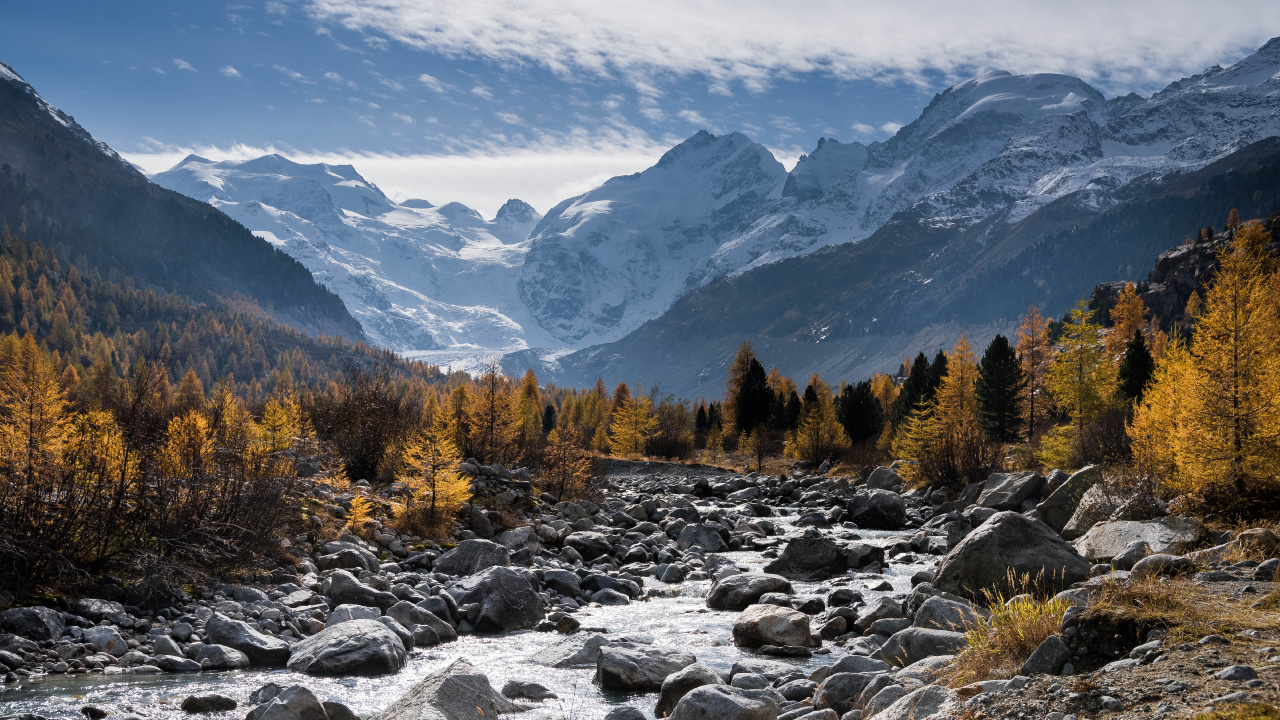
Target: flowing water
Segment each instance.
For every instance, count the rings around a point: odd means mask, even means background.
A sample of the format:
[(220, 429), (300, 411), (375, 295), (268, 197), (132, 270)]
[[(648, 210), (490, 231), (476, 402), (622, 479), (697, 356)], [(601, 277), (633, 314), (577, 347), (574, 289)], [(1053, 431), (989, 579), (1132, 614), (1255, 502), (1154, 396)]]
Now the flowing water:
[[(222, 717), (240, 719), (248, 712), (248, 694), (267, 683), (305, 685), (323, 700), (338, 700), (366, 718), (391, 704), (425, 676), (460, 657), (469, 660), (499, 690), (508, 679), (543, 683), (560, 698), (527, 705), (529, 711), (519, 717), (596, 720), (618, 704), (633, 704), (651, 718), (658, 693), (610, 694), (592, 684), (593, 669), (555, 669), (530, 663), (528, 656), (566, 637), (560, 634), (527, 631), (497, 636), (464, 636), (456, 642), (413, 652), (405, 668), (395, 675), (380, 677), (314, 678), (284, 669), (156, 675), (102, 675), (47, 676), (44, 681), (0, 688), (0, 715), (30, 712), (57, 718), (80, 718), (79, 708), (90, 704), (156, 719), (187, 717), (177, 707), (187, 695), (216, 692), (235, 699), (241, 706)], [(739, 612), (709, 610), (703, 601), (711, 583), (705, 581), (668, 585), (646, 578), (646, 588), (661, 596), (623, 606), (591, 606), (574, 615), (585, 628), (605, 628), (612, 634), (645, 635), (656, 645), (686, 650), (714, 669), (727, 671), (737, 660), (757, 654), (732, 646), (731, 630)], [(912, 573), (933, 567), (933, 561), (926, 557), (925, 563), (893, 564), (880, 576), (856, 576), (848, 586), (861, 591), (867, 601), (880, 594), (865, 587), (885, 579), (893, 585), (893, 594), (909, 591)], [(805, 659), (765, 658), (791, 663), (807, 671), (833, 662), (843, 654), (839, 650)], [(755, 551), (727, 553), (737, 564), (758, 572), (767, 560)], [(863, 539), (881, 543), (908, 536), (903, 532), (858, 531)], [(812, 594), (820, 583), (792, 583), (798, 595)], [(780, 528), (794, 534), (794, 529), (779, 522)]]

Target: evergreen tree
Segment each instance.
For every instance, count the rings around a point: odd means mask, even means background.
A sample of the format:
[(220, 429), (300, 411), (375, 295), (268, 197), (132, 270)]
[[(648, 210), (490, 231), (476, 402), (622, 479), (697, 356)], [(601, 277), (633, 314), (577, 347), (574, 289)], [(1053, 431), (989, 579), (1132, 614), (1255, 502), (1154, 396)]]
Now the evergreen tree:
[(740, 433), (748, 433), (759, 424), (767, 422), (772, 406), (772, 393), (769, 389), (767, 375), (755, 355), (750, 343), (745, 340), (739, 348), (731, 366), (726, 386), (726, 402), (732, 407), (734, 428)]
[(978, 367), (975, 388), (979, 413), (983, 428), (991, 439), (1003, 442), (1015, 442), (1021, 437), (1022, 399), (1027, 384), (1017, 355), (1005, 336), (997, 334), (988, 346)]
[(795, 389), (792, 389), (786, 403), (785, 410), (785, 421), (787, 430), (793, 430), (798, 426), (803, 406), (799, 397)]
[(927, 387), (930, 367), (926, 357), (922, 351), (917, 356), (911, 366), (910, 372), (903, 383), (895, 400), (891, 416), (891, 421), (895, 429), (912, 412), (920, 408), (924, 403), (923, 399)]
[(977, 399), (975, 390), (978, 376), (976, 360), (963, 334), (954, 347), (948, 362), (948, 371), (943, 377), (935, 397), (907, 418), (893, 444), (893, 451), (898, 458), (916, 462), (906, 468), (907, 475), (932, 485), (940, 485), (957, 488), (986, 476), (992, 463), (991, 450), (985, 441), (979, 418)]
[(879, 436), (885, 421), (885, 414), (880, 401), (873, 392), (871, 381), (864, 380), (854, 385), (845, 385), (837, 401), (837, 409), (838, 419), (850, 441), (857, 444)]
[(703, 403), (700, 402), (695, 417), (695, 432), (700, 433), (698, 434), (705, 433), (709, 428), (708, 417), (706, 407)]
[(1155, 361), (1147, 347), (1142, 331), (1135, 331), (1127, 346), (1122, 360), (1117, 371), (1118, 397), (1123, 400), (1137, 403), (1141, 402), (1144, 392), (1154, 373)]
[(549, 433), (555, 429), (557, 425), (557, 415), (555, 406), (549, 403), (544, 410), (542, 421), (542, 429), (544, 433)]
[(929, 368), (928, 380), (921, 398), (923, 402), (928, 402), (932, 400), (942, 383), (948, 372), (948, 356), (944, 351), (939, 350)]

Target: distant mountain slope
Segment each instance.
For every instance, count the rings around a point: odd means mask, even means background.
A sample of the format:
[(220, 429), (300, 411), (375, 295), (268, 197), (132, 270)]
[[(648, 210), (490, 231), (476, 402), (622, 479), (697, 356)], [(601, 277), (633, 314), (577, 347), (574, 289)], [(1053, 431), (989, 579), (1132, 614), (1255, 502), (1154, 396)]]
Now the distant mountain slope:
[(668, 312), (617, 342), (586, 349), (542, 365), (528, 352), (507, 358), (509, 369), (532, 364), (543, 375), (561, 384), (642, 380), (684, 395), (719, 395), (734, 347), (745, 338), (752, 341), (762, 361), (798, 378), (817, 372), (831, 379), (856, 379), (897, 366), (906, 354), (948, 345), (963, 331), (976, 344), (983, 344), (997, 331), (1007, 332), (1031, 303), (1057, 317), (1101, 280), (1144, 278), (1160, 252), (1206, 225), (1223, 223), (1230, 207), (1238, 208), (1242, 217), (1267, 216), (1280, 210), (1280, 138), (1269, 138), (1245, 148), (1201, 170), (1145, 180), (1129, 188), (1128, 197), (1101, 211), (1085, 189), (1059, 199), (1011, 226), (994, 220), (968, 228), (927, 226), (905, 212), (860, 243), (837, 246), (712, 282), (677, 301)]
[(232, 300), (243, 305), (245, 298), (281, 322), (307, 332), (364, 340), (360, 327), (336, 295), (317, 284), (305, 267), (260, 239), (216, 209), (155, 185), (64, 113), (48, 104), (9, 67), (0, 63), (0, 170), (13, 178), (15, 191), (3, 205), (3, 220), (15, 229), (40, 217), (79, 230), (66, 236), (90, 262), (106, 271), (112, 269), (165, 292), (178, 292), (204, 304)]
[(396, 204), (348, 165), (300, 164), (275, 154), (241, 162), (214, 162), (194, 155), (153, 178), (158, 184), (217, 207), (306, 266), (323, 283), (338, 294), (361, 323), (370, 342), (399, 351), (443, 351), (493, 353), (552, 341), (529, 315), (514, 289), (529, 245), (523, 241), (541, 217), (533, 208), (519, 200), (508, 201), (490, 223), (473, 210), (455, 202), (437, 208), (422, 199)]

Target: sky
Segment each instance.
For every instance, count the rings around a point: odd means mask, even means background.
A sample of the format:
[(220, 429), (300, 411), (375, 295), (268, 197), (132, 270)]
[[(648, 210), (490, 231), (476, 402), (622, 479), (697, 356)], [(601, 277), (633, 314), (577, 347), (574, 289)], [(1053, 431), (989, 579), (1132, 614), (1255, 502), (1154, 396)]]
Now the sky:
[(146, 172), (164, 171), (192, 152), (213, 159), (247, 159), (275, 151), (302, 162), (349, 163), (393, 198), (465, 203), (490, 218), (507, 198), (522, 198), (541, 212), (616, 175), (642, 171), (673, 145), (702, 129), (718, 134), (738, 130), (768, 147), (788, 168), (822, 136), (866, 143), (886, 140), (948, 86), (986, 70), (1065, 73), (1082, 77), (1110, 97), (1131, 92), (1145, 95), (1214, 64), (1229, 65), (1280, 33), (1280, 4), (1274, 0), (1121, 2), (758, 2), (754, 0), (577, 1), (275, 0), (264, 2), (76, 2), (7, 3), (0, 56), (49, 100)]

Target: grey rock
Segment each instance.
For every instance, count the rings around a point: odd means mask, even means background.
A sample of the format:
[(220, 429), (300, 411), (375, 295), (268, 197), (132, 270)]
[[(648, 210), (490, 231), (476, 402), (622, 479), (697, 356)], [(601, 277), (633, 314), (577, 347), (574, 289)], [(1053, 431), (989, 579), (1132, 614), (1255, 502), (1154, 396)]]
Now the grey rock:
[[(393, 618), (388, 616), (383, 616), (374, 621), (380, 623), (399, 638), (403, 647), (407, 651), (412, 650), (416, 645), (414, 633)], [(438, 642), (438, 634), (436, 638)]]
[(493, 567), (468, 577), (449, 590), (459, 606), (474, 603), (479, 604), (480, 610), (472, 624), (476, 631), (482, 633), (494, 633), (531, 628), (545, 617), (545, 607), (541, 597), (533, 588), (525, 575), (506, 567)]
[(604, 720), (646, 720), (645, 714), (640, 710), (633, 706), (627, 705), (614, 708), (604, 716)]
[(576, 573), (567, 570), (551, 569), (544, 571), (543, 582), (546, 587), (566, 597), (576, 598), (581, 593), (580, 578)]
[(65, 631), (65, 625), (60, 613), (48, 607), (25, 607), (14, 608), (0, 612), (0, 632), (11, 633), (31, 640), (42, 641), (53, 641), (59, 639)]
[(243, 622), (230, 619), (220, 613), (214, 613), (206, 623), (206, 639), (211, 643), (223, 645), (236, 649), (245, 654), (253, 663), (268, 664), (284, 664), (290, 657), (290, 647), (284, 640), (264, 635), (253, 629)]
[(582, 632), (564, 639), (532, 655), (530, 661), (537, 664), (558, 668), (592, 667), (596, 666), (601, 648), (611, 642), (605, 636), (597, 633)]
[(330, 575), (330, 582), (329, 597), (335, 602), (341, 604), (352, 604), (378, 608), (384, 612), (400, 600), (395, 595), (389, 592), (380, 591), (362, 583), (354, 576), (345, 570), (337, 570)]
[(611, 547), (607, 537), (600, 533), (592, 531), (577, 531), (566, 536), (563, 542), (564, 546), (573, 549), (581, 555), (582, 559), (589, 562), (601, 556), (608, 555), (611, 551)]
[(735, 678), (740, 674), (752, 674), (764, 676), (771, 682), (787, 676), (795, 672), (795, 666), (784, 662), (747, 657), (737, 661), (731, 666), (730, 678)]
[(422, 626), (429, 628), (438, 639), (437, 642), (450, 642), (457, 639), (456, 630), (449, 624), (441, 619), (434, 613), (429, 611), (420, 604), (416, 605), (409, 601), (401, 601), (387, 610), (386, 617), (393, 619), (401, 625), (411, 631), (416, 627)]
[(383, 613), (376, 607), (352, 604), (344, 604), (332, 609), (324, 627), (330, 627), (337, 624), (357, 620), (377, 620)]
[(760, 597), (767, 593), (793, 593), (791, 583), (785, 578), (776, 574), (743, 573), (723, 578), (712, 585), (706, 600), (707, 607), (715, 609), (730, 610), (741, 610), (759, 601)]
[(210, 670), (229, 670), (246, 668), (250, 666), (250, 658), (244, 653), (231, 647), (212, 643), (202, 645), (197, 651), (194, 660), (203, 666), (205, 660), (209, 660)]
[(949, 717), (959, 711), (962, 704), (955, 691), (938, 685), (929, 685), (904, 695), (875, 716), (880, 720), (924, 720), (928, 718), (936, 718)]
[(819, 683), (805, 679), (798, 679), (786, 683), (778, 688), (779, 693), (787, 700), (792, 701), (798, 701), (811, 699)]
[(915, 627), (962, 632), (980, 620), (983, 615), (968, 604), (949, 600), (939, 596), (933, 596), (925, 600), (916, 611), (913, 623)]
[(162, 670), (167, 672), (184, 673), (194, 673), (199, 672), (203, 669), (200, 663), (193, 660), (182, 657), (168, 656), (160, 656), (155, 658), (157, 666)]
[(1233, 681), (1241, 681), (1254, 680), (1258, 678), (1257, 672), (1252, 667), (1245, 665), (1231, 665), (1215, 673), (1214, 676), (1217, 679)]
[(739, 673), (734, 675), (730, 684), (734, 687), (744, 689), (763, 689), (771, 686), (770, 680), (763, 675), (752, 673)]
[(857, 707), (860, 696), (868, 684), (877, 676), (873, 674), (840, 672), (830, 674), (819, 684), (813, 696), (813, 705), (815, 709), (830, 709), (842, 715)]
[(832, 667), (831, 673), (884, 673), (892, 670), (892, 666), (879, 659), (857, 655), (851, 655), (840, 658)]
[(807, 647), (810, 643), (809, 616), (795, 610), (774, 605), (759, 604), (749, 606), (733, 625), (733, 635), (734, 643), (742, 647), (753, 648), (769, 645)]
[(1107, 483), (1095, 482), (1085, 492), (1077, 504), (1076, 510), (1061, 530), (1062, 539), (1071, 541), (1081, 537), (1097, 523), (1105, 520), (1129, 498), (1108, 487)]
[(709, 553), (725, 552), (730, 549), (723, 536), (724, 530), (721, 526), (710, 523), (688, 524), (679, 534), (676, 539), (677, 548), (684, 551), (694, 546), (699, 546)]
[(899, 494), (884, 490), (860, 488), (846, 504), (847, 518), (862, 528), (893, 530), (900, 529), (907, 521), (905, 500)]
[(968, 646), (965, 633), (942, 630), (919, 628), (912, 627), (901, 631), (891, 636), (880, 649), (880, 658), (886, 662), (903, 668), (926, 658), (937, 656), (954, 655)]
[(817, 580), (844, 573), (848, 569), (861, 567), (874, 562), (884, 563), (883, 549), (868, 545), (860, 545), (855, 548), (847, 548), (827, 537), (799, 537), (791, 540), (780, 555), (764, 567), (765, 572), (782, 576), (792, 580)]
[(469, 539), (463, 541), (436, 560), (432, 567), (432, 571), (457, 576), (465, 576), (475, 574), (491, 567), (510, 566), (510, 554), (508, 548), (500, 544), (485, 539)]
[(1061, 532), (1072, 517), (1085, 494), (1101, 477), (1101, 469), (1092, 465), (1076, 471), (1061, 484), (1051, 491), (1049, 496), (1036, 507), (1043, 521), (1055, 530)]
[[(116, 657), (120, 657), (129, 650), (129, 646), (113, 626), (97, 626), (84, 629), (83, 634), (85, 642), (92, 644), (97, 651), (107, 653)], [(181, 651), (167, 654), (181, 655)]]
[(721, 685), (711, 685), (695, 688), (683, 697), (671, 715), (669, 720), (776, 720), (778, 713), (778, 703), (768, 690), (747, 690)]
[(1201, 525), (1197, 519), (1186, 517), (1166, 517), (1148, 521), (1110, 521), (1098, 523), (1073, 543), (1080, 555), (1093, 562), (1106, 562), (1120, 554), (1134, 542), (1141, 541), (1147, 543), (1153, 555), (1181, 552), (1183, 548), (1195, 542), (1201, 533)]
[(167, 636), (160, 636), (155, 639), (153, 644), (155, 655), (163, 655), (184, 656), (182, 648), (174, 640)]
[(1173, 576), (1193, 573), (1196, 569), (1195, 563), (1188, 558), (1165, 554), (1153, 554), (1145, 557), (1133, 565), (1130, 575), (1135, 578), (1143, 578), (1155, 576)]
[(880, 466), (871, 472), (866, 481), (866, 487), (873, 489), (887, 490), (902, 485), (902, 480), (897, 472), (887, 467)]
[(1053, 635), (1044, 640), (1023, 664), (1020, 671), (1020, 675), (1029, 676), (1040, 674), (1058, 674), (1064, 665), (1071, 657), (1071, 650), (1059, 636)]
[(708, 666), (696, 662), (666, 676), (662, 682), (657, 703), (655, 709), (655, 716), (661, 718), (670, 714), (675, 708), (680, 699), (693, 689), (706, 685), (724, 684), (723, 678)]
[(328, 715), (319, 699), (308, 689), (300, 685), (292, 685), (263, 700), (263, 703), (248, 713), (245, 720), (328, 720)]
[(191, 695), (185, 698), (179, 707), (184, 711), (191, 714), (197, 714), (215, 712), (225, 712), (233, 710), (237, 707), (236, 701), (223, 695), (212, 693), (211, 694)]
[(979, 506), (1000, 510), (1019, 510), (1023, 503), (1038, 496), (1044, 487), (1045, 478), (1036, 472), (1027, 471), (1014, 473), (995, 473), (989, 476), (977, 501)]
[(557, 694), (539, 683), (512, 680), (505, 683), (500, 694), (506, 697), (514, 699), (521, 698), (537, 701), (558, 698)]
[(889, 707), (898, 700), (908, 694), (908, 690), (901, 685), (893, 684), (882, 688), (871, 698), (867, 701), (863, 710), (864, 717), (871, 718)]
[(125, 614), (124, 606), (120, 602), (90, 598), (81, 598), (72, 602), (72, 609), (73, 613), (96, 623), (108, 619), (113, 616), (121, 616)]
[(313, 675), (333, 676), (342, 675), (377, 675), (399, 672), (406, 660), (406, 650), (399, 636), (380, 622), (372, 620), (354, 620), (327, 628), (295, 645), (287, 666), (292, 670)]
[(659, 690), (667, 676), (696, 662), (695, 656), (686, 652), (632, 643), (612, 643), (602, 647), (597, 661), (596, 679), (603, 690), (641, 691)]
[(1123, 549), (1119, 554), (1112, 558), (1111, 565), (1114, 569), (1121, 570), (1131, 570), (1135, 564), (1143, 558), (1151, 554), (1151, 549), (1145, 540), (1135, 540)]
[(485, 675), (478, 672), (467, 660), (459, 659), (449, 665), (430, 674), (384, 711), (374, 716), (374, 720), (474, 720), (479, 717), (492, 718), (503, 714), (521, 712), (520, 707), (494, 690)]
[(1044, 583), (1054, 590), (1065, 588), (1088, 577), (1090, 563), (1083, 558), (1054, 531), (1042, 523), (1013, 512), (999, 512), (967, 536), (940, 561), (934, 584), (940, 590), (975, 600), (980, 599), (983, 590), (988, 589), (1010, 595), (1021, 590), (1010, 586), (1008, 575), (1010, 571), (1019, 576), (1042, 577)]

